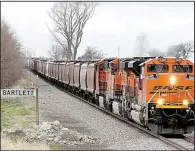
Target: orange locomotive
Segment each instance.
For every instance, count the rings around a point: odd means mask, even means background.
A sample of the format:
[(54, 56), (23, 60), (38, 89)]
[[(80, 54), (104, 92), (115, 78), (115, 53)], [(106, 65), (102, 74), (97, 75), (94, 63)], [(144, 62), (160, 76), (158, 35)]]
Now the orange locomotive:
[(182, 134), (191, 133), (194, 129), (194, 64), (188, 60), (179, 58), (145, 57), (131, 57), (133, 58), (111, 59), (108, 66), (105, 62), (103, 66), (102, 61), (97, 64), (97, 73), (99, 77), (96, 82), (97, 87), (102, 91), (97, 90), (98, 102), (99, 106), (103, 107), (119, 115), (132, 120), (146, 127), (159, 134)]

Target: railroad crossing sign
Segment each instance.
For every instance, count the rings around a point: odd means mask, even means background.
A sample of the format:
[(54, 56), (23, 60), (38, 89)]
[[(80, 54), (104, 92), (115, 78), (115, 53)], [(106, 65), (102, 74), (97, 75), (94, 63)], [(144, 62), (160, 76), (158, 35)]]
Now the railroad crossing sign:
[(2, 98), (11, 97), (27, 97), (36, 96), (36, 89), (34, 88), (28, 88), (26, 89), (1, 89), (1, 96)]

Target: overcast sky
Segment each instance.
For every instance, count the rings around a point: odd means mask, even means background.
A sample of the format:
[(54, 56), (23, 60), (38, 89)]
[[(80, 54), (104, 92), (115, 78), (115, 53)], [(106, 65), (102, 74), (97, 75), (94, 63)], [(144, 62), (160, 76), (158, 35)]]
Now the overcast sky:
[[(86, 46), (91, 46), (96, 47), (106, 53), (108, 57), (113, 56), (113, 57), (118, 55), (117, 48), (120, 47), (120, 57), (124, 57), (137, 55), (136, 50), (137, 42), (136, 37), (143, 33), (147, 34), (148, 48), (155, 48), (165, 52), (168, 46), (176, 44), (190, 40), (194, 40), (194, 6), (193, 2), (169, 2), (165, 3), (161, 2), (151, 2), (153, 3), (145, 2), (138, 3), (132, 2), (101, 2), (99, 6), (96, 8), (94, 16), (88, 21), (84, 29), (84, 35), (78, 51), (78, 56), (82, 55)], [(1, 2), (1, 14), (6, 20), (15, 30), (18, 36), (25, 47), (31, 48), (36, 51), (36, 56), (49, 56), (48, 50), (51, 46), (53, 38), (46, 26), (46, 22), (51, 25), (50, 19), (47, 15), (47, 11), (49, 11), (53, 4), (53, 2)]]

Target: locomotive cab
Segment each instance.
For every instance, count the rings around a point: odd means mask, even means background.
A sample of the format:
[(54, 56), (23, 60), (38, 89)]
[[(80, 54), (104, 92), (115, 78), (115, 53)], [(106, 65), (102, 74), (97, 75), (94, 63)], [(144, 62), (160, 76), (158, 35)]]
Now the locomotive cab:
[(143, 92), (143, 96), (146, 97), (142, 99), (142, 101), (146, 100), (148, 108), (147, 112), (148, 114), (148, 126), (151, 130), (156, 132), (160, 134), (182, 134), (191, 133), (194, 129), (194, 70), (194, 65), (189, 61), (184, 59), (176, 58), (157, 58), (148, 61), (141, 65), (144, 69), (142, 74), (143, 74), (142, 82)]

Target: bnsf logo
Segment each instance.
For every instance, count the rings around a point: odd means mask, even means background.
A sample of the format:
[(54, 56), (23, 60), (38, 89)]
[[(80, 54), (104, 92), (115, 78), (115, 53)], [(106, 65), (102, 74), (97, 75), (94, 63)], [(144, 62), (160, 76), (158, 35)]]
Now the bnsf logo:
[[(192, 90), (193, 88), (193, 86), (153, 86), (155, 87), (151, 90), (156, 90), (156, 91), (154, 91), (149, 92), (149, 94), (153, 94), (156, 93), (156, 92), (158, 90)], [(177, 93), (175, 92), (169, 92), (171, 91), (167, 92), (168, 93)], [(165, 92), (159, 92), (162, 93), (167, 93)]]
[(155, 87), (151, 90), (167, 90), (165, 89), (170, 90), (189, 90), (193, 88), (193, 86), (153, 86)]

